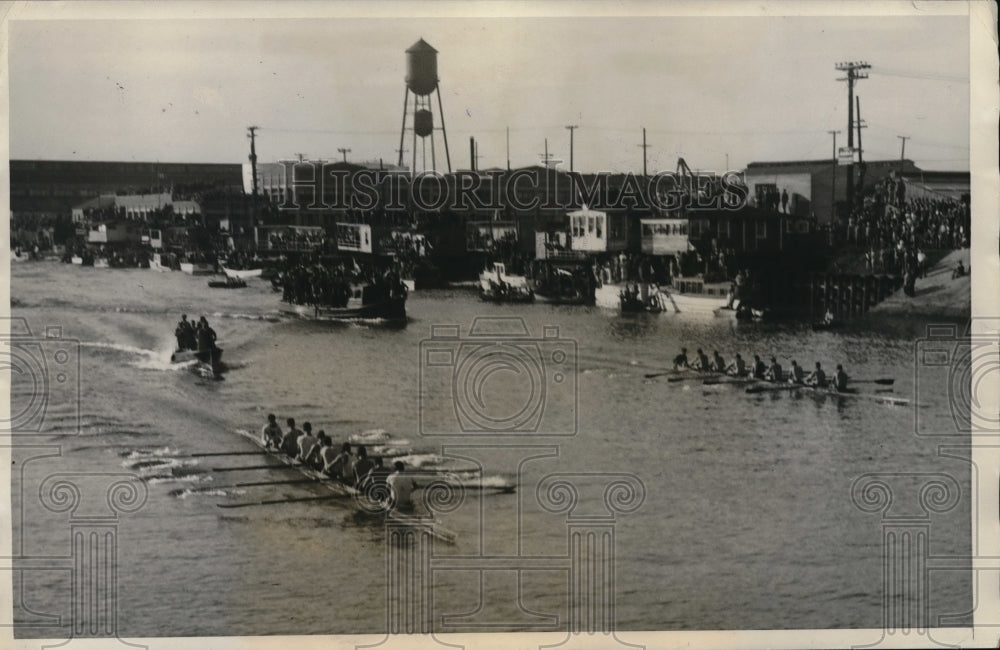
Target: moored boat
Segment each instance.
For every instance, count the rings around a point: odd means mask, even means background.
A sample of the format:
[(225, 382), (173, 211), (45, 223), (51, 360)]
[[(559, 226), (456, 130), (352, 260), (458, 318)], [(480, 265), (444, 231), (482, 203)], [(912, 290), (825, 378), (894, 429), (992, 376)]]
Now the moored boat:
[(479, 283), (479, 295), (481, 300), (489, 302), (502, 303), (530, 303), (535, 301), (535, 295), (524, 276), (507, 274), (504, 263), (494, 263), (491, 269), (486, 269), (480, 274)]
[(209, 275), (215, 273), (215, 265), (207, 262), (202, 262), (182, 261), (179, 265), (182, 272), (191, 275)]
[(240, 279), (244, 279), (256, 277), (260, 277), (263, 272), (263, 268), (247, 269), (235, 269), (224, 266), (221, 266), (222, 270), (225, 275), (230, 278)]
[(295, 304), (283, 301), (279, 307), (279, 312), (285, 315), (311, 320), (327, 321), (350, 320), (406, 320), (405, 306), (407, 297), (405, 291), (391, 291), (384, 285), (352, 285), (346, 301), (336, 306), (319, 304)]
[(214, 280), (207, 283), (210, 288), (218, 288), (231, 289), (244, 288), (248, 285), (242, 278), (228, 277), (224, 280)]

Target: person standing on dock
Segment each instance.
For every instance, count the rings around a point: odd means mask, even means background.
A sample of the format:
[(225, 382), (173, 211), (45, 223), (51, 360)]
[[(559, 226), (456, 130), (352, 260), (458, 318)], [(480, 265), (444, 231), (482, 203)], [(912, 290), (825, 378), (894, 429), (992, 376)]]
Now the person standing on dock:
[(834, 387), (837, 392), (847, 392), (848, 376), (844, 370), (842, 365), (838, 363), (834, 381)]
[(268, 423), (262, 427), (262, 441), (266, 449), (279, 449), (283, 437), (281, 428), (276, 421), (276, 416), (272, 413), (267, 416)]
[(788, 208), (789, 196), (786, 188), (782, 190), (781, 197), (781, 208), (783, 213), (788, 214)]
[(674, 358), (673, 362), (674, 370), (678, 370), (681, 368), (690, 368), (688, 361), (686, 352), (686, 348), (682, 348), (680, 353)]
[(825, 373), (822, 368), (820, 362), (815, 362), (815, 369), (806, 379), (806, 384), (820, 388), (825, 388), (827, 385), (827, 381)]

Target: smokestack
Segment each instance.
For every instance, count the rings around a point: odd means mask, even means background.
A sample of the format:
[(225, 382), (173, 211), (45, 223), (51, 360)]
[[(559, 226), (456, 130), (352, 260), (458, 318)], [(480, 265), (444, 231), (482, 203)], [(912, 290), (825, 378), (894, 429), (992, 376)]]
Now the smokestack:
[(470, 136), (470, 168), (472, 171), (476, 171), (476, 159), (475, 142), (474, 137)]

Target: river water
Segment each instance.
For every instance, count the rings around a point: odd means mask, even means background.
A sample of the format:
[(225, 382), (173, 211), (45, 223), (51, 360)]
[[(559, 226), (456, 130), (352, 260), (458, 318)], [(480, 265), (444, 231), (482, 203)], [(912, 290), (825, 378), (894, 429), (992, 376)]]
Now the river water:
[[(213, 473), (213, 469), (265, 463), (256, 456), (189, 457), (191, 453), (253, 450), (235, 431), (259, 431), (267, 412), (311, 422), (338, 442), (348, 437), (401, 450), (412, 467), (457, 468), (473, 457), (483, 464), (484, 484), (518, 481), (516, 494), (467, 491), (461, 504), (438, 518), (458, 538), (455, 546), (435, 545), (434, 554), (472, 557), (510, 555), (556, 558), (529, 571), (439, 571), (433, 577), (435, 629), (446, 631), (564, 630), (569, 620), (567, 514), (540, 508), (537, 484), (552, 473), (570, 473), (580, 490), (576, 513), (606, 513), (602, 487), (621, 473), (642, 499), (627, 503), (614, 519), (614, 624), (624, 630), (875, 628), (882, 626), (882, 529), (879, 515), (864, 512), (851, 501), (851, 482), (865, 474), (944, 472), (962, 485), (957, 506), (931, 518), (930, 552), (938, 556), (970, 554), (969, 464), (936, 454), (938, 440), (914, 435), (915, 411), (911, 406), (790, 393), (747, 394), (737, 386), (644, 377), (667, 366), (680, 346), (785, 357), (806, 365), (843, 363), (854, 378), (895, 377), (894, 396), (915, 396), (915, 342), (924, 324), (907, 323), (892, 331), (815, 332), (801, 327), (740, 323), (724, 318), (672, 315), (623, 315), (595, 308), (483, 304), (466, 289), (411, 293), (406, 326), (323, 324), (282, 319), (277, 312), (279, 295), (257, 278), (244, 290), (208, 290), (204, 278), (152, 271), (92, 269), (39, 261), (12, 268), (12, 311), (38, 336), (46, 327), (61, 326), (62, 342), (44, 341), (79, 357), (79, 403), (74, 402), (75, 378), (50, 386), (52, 398), (12, 460), (15, 553), (25, 558), (69, 555), (68, 516), (43, 507), (38, 487), (53, 473), (135, 474), (149, 490), (141, 509), (121, 516), (117, 529), (118, 632), (122, 637), (361, 633), (386, 630), (386, 543), (381, 527), (353, 516), (349, 504), (335, 500), (223, 509), (216, 504), (324, 494), (317, 486), (224, 487), (233, 483), (295, 478), (286, 468)], [(16, 633), (20, 637), (66, 636), (45, 614), (68, 614), (72, 583), (64, 571), (15, 571)], [(168, 363), (179, 314), (206, 315), (218, 333), (228, 367), (222, 381)], [(971, 611), (971, 577), (962, 571), (935, 573), (928, 605), (932, 619)], [(478, 375), (461, 361), (478, 350), (468, 342), (502, 340), (523, 359)], [(920, 422), (944, 430), (953, 427), (945, 384), (928, 391), (921, 391)], [(39, 375), (14, 374), (13, 411), (31, 411)], [(460, 433), (470, 417), (500, 422), (496, 433)], [(470, 340), (469, 327), (484, 316), (505, 321), (478, 321), (490, 336)], [(459, 325), (458, 339), (432, 333), (432, 325)], [(529, 336), (511, 337), (508, 327), (524, 324)], [(463, 408), (455, 409), (451, 386), (462, 392)]]

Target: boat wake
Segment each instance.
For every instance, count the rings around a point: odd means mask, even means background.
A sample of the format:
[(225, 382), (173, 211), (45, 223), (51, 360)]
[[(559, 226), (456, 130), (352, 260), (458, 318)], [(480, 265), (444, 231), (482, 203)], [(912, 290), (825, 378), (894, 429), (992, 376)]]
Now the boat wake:
[(132, 366), (140, 369), (161, 371), (165, 370), (172, 371), (187, 368), (198, 363), (197, 360), (178, 363), (171, 362), (172, 349), (151, 350), (125, 344), (102, 342), (81, 342), (81, 347), (123, 353), (132, 357), (138, 357), (129, 362)]

